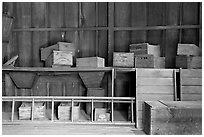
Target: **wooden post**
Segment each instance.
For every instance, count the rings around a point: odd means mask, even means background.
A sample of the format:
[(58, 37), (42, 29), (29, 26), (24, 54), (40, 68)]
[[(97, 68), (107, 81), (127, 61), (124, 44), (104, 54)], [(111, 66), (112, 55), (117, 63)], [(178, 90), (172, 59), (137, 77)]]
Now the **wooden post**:
[(14, 114), (15, 102), (14, 97), (12, 100), (12, 107), (11, 120), (12, 122), (14, 119)]
[(200, 53), (202, 56), (202, 4), (200, 1), (199, 8), (199, 23), (200, 27), (199, 30), (199, 47), (201, 52)]
[(93, 122), (93, 115), (94, 105), (93, 98), (91, 101), (91, 122)]
[(115, 70), (116, 69), (112, 68), (112, 83), (111, 87), (112, 85), (111, 92), (111, 97), (114, 97), (114, 84), (115, 74)]
[(71, 120), (73, 123), (73, 112), (74, 102), (72, 98), (71, 103), (72, 108), (71, 106), (72, 110), (71, 108), (72, 111), (71, 112)]
[[(95, 35), (96, 43), (96, 56), (100, 55), (99, 54), (99, 46), (98, 48), (99, 44), (99, 40), (98, 42), (99, 37), (98, 39), (99, 35), (99, 31), (97, 29), (96, 32), (96, 37)], [(98, 18), (99, 14), (98, 5), (99, 7), (98, 3), (97, 1), (95, 6), (96, 8), (95, 7), (96, 14), (95, 21), (96, 25), (94, 26), (98, 27), (99, 25)]]
[(134, 120), (134, 114), (133, 111), (134, 113), (133, 106), (133, 100), (131, 100), (131, 121), (133, 124)]
[(138, 115), (137, 117), (138, 112), (137, 114), (138, 110), (137, 103), (138, 105), (137, 101), (138, 103), (137, 92), (137, 68), (135, 68), (135, 77), (136, 83), (135, 81), (136, 85), (135, 83), (136, 86), (135, 91), (135, 122), (136, 126), (135, 124), (136, 128), (138, 128)]
[(52, 102), (51, 115), (51, 120), (53, 123), (54, 117), (54, 98), (52, 98)]
[(32, 101), (31, 114), (31, 119), (33, 122), (34, 118), (34, 99), (33, 97)]
[(176, 69), (173, 69), (173, 71), (174, 77), (173, 75), (174, 83), (174, 96), (175, 94), (174, 98), (175, 96), (174, 100), (177, 101), (177, 87), (176, 74)]
[(111, 101), (111, 122), (115, 121), (114, 120), (114, 107), (113, 98)]
[(182, 101), (182, 68), (179, 69), (180, 81), (180, 87), (179, 85), (180, 89), (180, 101)]

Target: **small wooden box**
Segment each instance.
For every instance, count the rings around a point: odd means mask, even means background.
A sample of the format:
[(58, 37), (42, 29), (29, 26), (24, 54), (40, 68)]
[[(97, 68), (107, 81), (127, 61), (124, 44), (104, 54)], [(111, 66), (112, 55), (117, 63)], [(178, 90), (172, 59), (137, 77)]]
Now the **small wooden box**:
[[(87, 91), (87, 96), (102, 97), (106, 96), (105, 95), (105, 90), (102, 88), (88, 88)], [(96, 102), (98, 103), (94, 103), (94, 108), (103, 108), (104, 107), (104, 103), (100, 102)], [(89, 116), (91, 113), (91, 103), (86, 103), (86, 111)]]
[[(24, 104), (23, 102), (19, 108), (19, 119), (22, 120), (30, 120), (31, 118), (31, 114), (32, 108), (31, 110), (32, 103), (28, 103), (24, 102)], [(34, 108), (34, 114), (33, 112), (34, 119), (43, 119), (47, 118), (45, 116), (46, 107), (45, 109), (45, 104), (43, 103), (35, 103)]]
[(134, 67), (134, 53), (120, 52), (114, 52), (113, 55), (113, 66), (116, 67)]
[(149, 55), (145, 54), (147, 55), (139, 55), (135, 56), (135, 67), (138, 68), (165, 68), (165, 57), (154, 57), (153, 55)]
[(146, 101), (144, 105), (144, 117), (143, 122), (144, 126), (144, 130), (146, 134), (155, 135), (197, 135), (202, 134), (202, 102), (196, 101)]
[(178, 44), (177, 56), (178, 55), (190, 55), (199, 56), (200, 52), (199, 46), (198, 48), (195, 44)]
[(73, 57), (71, 53), (67, 51), (53, 51), (53, 53), (46, 59), (45, 63), (46, 67), (51, 67), (53, 65), (59, 65), (72, 66), (73, 64)]
[(180, 68), (191, 69), (201, 69), (202, 67), (202, 57), (198, 56), (193, 56), (179, 55), (181, 56), (176, 56), (176, 68)]
[(76, 49), (77, 50), (75, 45), (74, 44), (74, 43), (59, 42), (56, 44), (45, 48), (41, 48), (41, 60), (45, 61), (52, 52), (53, 50), (58, 51), (67, 51), (73, 55), (74, 57), (76, 53)]
[(95, 108), (95, 112), (94, 119), (95, 121), (104, 122), (110, 121), (110, 113), (108, 113), (108, 111), (104, 108)]
[(86, 57), (84, 58), (76, 58), (76, 67), (105, 67), (105, 62), (104, 58), (98, 57)]
[(71, 118), (71, 103), (61, 103), (58, 107), (58, 119), (61, 120), (70, 120)]
[(151, 45), (147, 43), (141, 43), (137, 44), (131, 44), (130, 47), (130, 52), (132, 52), (136, 55), (134, 56), (138, 55), (145, 54), (150, 54), (156, 56), (156, 57), (160, 57), (160, 45)]

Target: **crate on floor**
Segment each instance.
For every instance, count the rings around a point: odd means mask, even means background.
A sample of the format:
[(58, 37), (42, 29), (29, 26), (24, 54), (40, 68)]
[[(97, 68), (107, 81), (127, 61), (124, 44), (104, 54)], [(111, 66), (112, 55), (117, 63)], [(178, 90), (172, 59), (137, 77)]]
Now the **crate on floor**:
[(132, 44), (129, 46), (130, 50), (130, 52), (134, 53), (135, 55), (136, 57), (136, 55), (147, 54), (151, 54), (157, 57), (160, 57), (160, 45), (151, 45), (148, 43), (141, 43), (137, 44)]
[(105, 59), (100, 57), (86, 57), (82, 58), (76, 58), (76, 67), (105, 67)]
[(182, 55), (178, 55), (180, 56), (176, 56), (176, 68), (180, 68), (191, 69), (201, 69), (202, 67), (202, 57), (200, 56), (194, 56)]
[(78, 104), (73, 106), (72, 110), (73, 120), (75, 121), (79, 120), (80, 114), (80, 104), (78, 102)]
[(165, 57), (155, 57), (154, 55), (150, 55), (146, 54), (147, 55), (139, 55), (135, 56), (135, 67), (138, 68), (165, 68)]
[(201, 52), (199, 48), (199, 47), (194, 44), (180, 44), (179, 42), (178, 46), (177, 55), (188, 55), (199, 56), (200, 52)]
[(102, 108), (95, 108), (94, 111), (95, 109), (94, 116), (94, 120), (100, 122), (106, 122), (110, 121), (110, 113), (106, 110), (108, 109)]
[(70, 52), (74, 57), (76, 53), (77, 48), (76, 50), (76, 45), (73, 43), (62, 42), (58, 42), (57, 44), (44, 48), (41, 48), (41, 60), (45, 61), (52, 52), (53, 50), (60, 51), (66, 51)]
[(58, 119), (61, 120), (70, 120), (71, 118), (71, 103), (61, 103), (58, 107)]
[(73, 64), (73, 57), (71, 53), (67, 51), (53, 51), (47, 59), (46, 58), (45, 65), (47, 67), (52, 67), (52, 65), (57, 65), (72, 66)]
[(31, 112), (34, 111), (33, 114), (34, 118), (32, 119), (45, 119), (46, 117), (45, 113), (46, 109), (45, 107), (45, 103), (36, 103), (34, 104), (34, 108), (32, 108), (32, 103), (28, 102), (23, 102), (19, 108), (19, 119), (22, 120), (30, 120), (31, 118)]
[(122, 52), (114, 52), (113, 55), (113, 66), (116, 67), (134, 67), (134, 53)]

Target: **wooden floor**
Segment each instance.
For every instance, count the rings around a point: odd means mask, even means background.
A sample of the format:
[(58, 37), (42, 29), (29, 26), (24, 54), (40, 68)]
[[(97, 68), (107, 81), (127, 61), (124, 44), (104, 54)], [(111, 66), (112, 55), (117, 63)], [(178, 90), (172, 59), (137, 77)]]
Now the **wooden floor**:
[(3, 124), (2, 127), (2, 134), (5, 135), (145, 135), (144, 131), (138, 130), (133, 126), (124, 126), (96, 125), (79, 125), (61, 124), (35, 124), (31, 123), (33, 124)]

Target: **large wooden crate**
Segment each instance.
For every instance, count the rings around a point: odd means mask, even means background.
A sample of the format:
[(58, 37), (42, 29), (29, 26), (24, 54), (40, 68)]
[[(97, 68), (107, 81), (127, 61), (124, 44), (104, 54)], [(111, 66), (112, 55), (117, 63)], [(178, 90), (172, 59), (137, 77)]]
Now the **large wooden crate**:
[(130, 52), (132, 52), (136, 55), (134, 56), (144, 54), (149, 54), (153, 55), (157, 57), (160, 57), (160, 45), (151, 45), (148, 43), (140, 43), (138, 44), (132, 44), (128, 47), (130, 47)]
[(190, 55), (199, 56), (200, 52), (200, 51), (199, 47), (194, 44), (180, 44), (179, 42), (178, 46), (177, 55)]
[(180, 93), (180, 99), (183, 101), (202, 101), (202, 69), (181, 69), (180, 74), (180, 88), (181, 86)]
[[(105, 90), (102, 88), (88, 88), (87, 91), (87, 96), (102, 97), (106, 96), (105, 95)], [(89, 116), (91, 113), (92, 108), (91, 103), (86, 103), (86, 111)], [(101, 102), (97, 102), (99, 103), (94, 103), (94, 108), (103, 108), (105, 104)]]
[(162, 102), (156, 101), (147, 101), (149, 102), (145, 102), (144, 117), (145, 117), (143, 121), (144, 123), (144, 130), (147, 134), (154, 135), (201, 135), (202, 133), (202, 102), (194, 101), (169, 101), (171, 102), (163, 101)]
[(59, 65), (72, 66), (73, 64), (73, 58), (72, 54), (68, 51), (53, 51), (47, 59), (46, 58), (45, 65), (47, 67), (52, 67), (52, 65)]
[(135, 56), (135, 67), (138, 68), (165, 68), (165, 57), (155, 57), (154, 55), (150, 55), (146, 54), (147, 55), (139, 55)]
[(45, 61), (48, 57), (53, 51), (53, 50), (58, 51), (66, 51), (70, 53), (74, 56), (75, 56), (76, 52), (77, 48), (76, 50), (76, 45), (74, 45), (74, 43), (59, 42), (56, 44), (45, 48), (41, 48), (41, 60)]
[(137, 68), (136, 71), (136, 99), (137, 103), (136, 108), (136, 119), (137, 123), (136, 124), (138, 129), (143, 129), (143, 126), (142, 121), (144, 118), (144, 116), (142, 114), (143, 109), (144, 101), (152, 101), (163, 100), (172, 101), (177, 100), (176, 93), (177, 95), (176, 87), (175, 83), (176, 77), (174, 74), (175, 70), (171, 69), (145, 69)]
[(45, 103), (35, 103), (34, 108), (32, 108), (32, 103), (29, 103), (23, 102), (19, 108), (19, 119), (22, 120), (30, 120), (31, 118), (31, 112), (34, 111), (33, 114), (34, 118), (32, 119), (37, 119), (41, 120), (46, 118), (46, 112), (45, 114), (46, 109), (45, 107)]
[(71, 118), (71, 103), (61, 103), (58, 107), (58, 119), (61, 120), (70, 120)]
[(104, 108), (95, 108), (94, 115), (94, 121), (105, 122), (110, 121), (110, 113)]
[(176, 56), (176, 68), (181, 68), (188, 69), (186, 68), (193, 69), (198, 69), (202, 68), (202, 57), (200, 56), (194, 56), (180, 55), (181, 56)]
[(76, 58), (76, 67), (105, 67), (105, 59), (100, 57), (88, 57), (84, 58)]
[(134, 67), (134, 53), (120, 52), (114, 52), (113, 55), (113, 66), (116, 67)]

